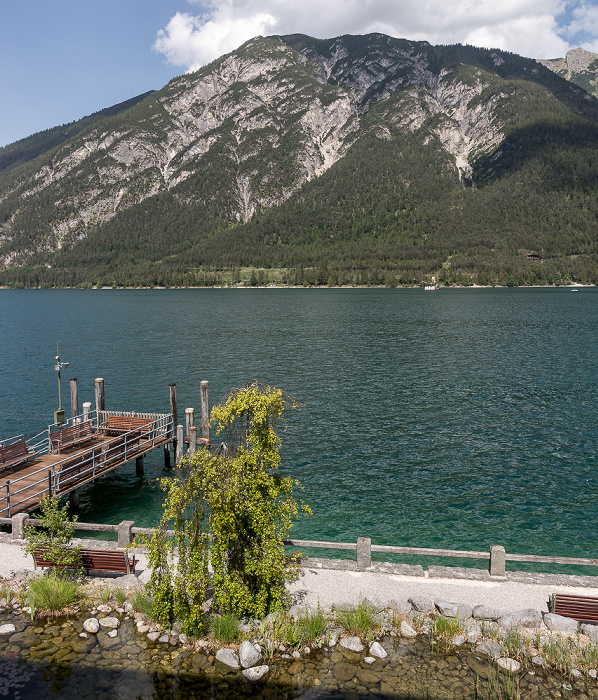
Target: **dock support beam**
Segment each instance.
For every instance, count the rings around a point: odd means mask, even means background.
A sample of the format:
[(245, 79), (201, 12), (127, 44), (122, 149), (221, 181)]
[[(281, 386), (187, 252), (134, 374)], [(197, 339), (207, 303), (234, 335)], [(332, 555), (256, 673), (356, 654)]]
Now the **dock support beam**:
[(196, 435), (196, 427), (192, 425), (189, 429), (188, 440), (188, 451), (187, 453), (190, 458), (193, 457), (196, 451), (197, 442)]
[(70, 514), (75, 514), (78, 512), (80, 503), (80, 489), (78, 488), (69, 493), (69, 510)]
[(95, 378), (95, 396), (96, 408), (98, 416), (98, 423), (99, 421), (99, 415), (100, 411), (104, 411), (105, 409), (104, 378)]
[(79, 415), (78, 393), (77, 378), (71, 378), (70, 381), (71, 412), (71, 417), (74, 418)]
[(83, 405), (83, 421), (86, 422), (90, 420), (91, 420), (91, 402), (84, 402)]
[(175, 462), (176, 464), (177, 444), (177, 439), (178, 413), (176, 391), (176, 384), (174, 383), (169, 384), (169, 389), (170, 411), (173, 416), (173, 445), (175, 453)]
[(136, 476), (141, 478), (144, 474), (144, 455), (136, 457)]
[(201, 426), (202, 438), (209, 440), (210, 438), (209, 415), (209, 382), (205, 380), (200, 382), (201, 400)]
[(177, 440), (176, 438), (175, 455), (175, 465), (178, 465), (182, 459), (183, 455), (183, 425), (177, 425), (176, 432)]
[(165, 443), (164, 446), (164, 464), (165, 468), (170, 468), (171, 464), (171, 462), (170, 443)]

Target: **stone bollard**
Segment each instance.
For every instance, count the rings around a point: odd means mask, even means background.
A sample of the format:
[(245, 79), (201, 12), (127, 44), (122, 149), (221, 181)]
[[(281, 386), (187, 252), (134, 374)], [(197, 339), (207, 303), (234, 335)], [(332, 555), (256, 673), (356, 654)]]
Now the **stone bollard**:
[(365, 537), (359, 537), (357, 541), (357, 570), (364, 570), (371, 566), (371, 538)]
[(492, 576), (506, 578), (506, 555), (504, 547), (497, 545), (492, 545), (490, 549), (489, 573)]
[(12, 523), (12, 539), (23, 539), (23, 532), (26, 522), (29, 518), (28, 513), (19, 513), (11, 517)]
[(133, 539), (132, 529), (134, 525), (134, 521), (122, 521), (118, 526), (118, 547), (126, 547), (132, 543)]

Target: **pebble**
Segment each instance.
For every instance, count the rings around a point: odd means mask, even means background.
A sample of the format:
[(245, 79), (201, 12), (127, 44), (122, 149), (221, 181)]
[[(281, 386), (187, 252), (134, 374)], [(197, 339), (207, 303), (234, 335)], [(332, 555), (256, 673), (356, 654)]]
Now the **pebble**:
[(247, 668), (242, 671), (243, 676), (250, 682), (257, 682), (267, 674), (269, 670), (269, 666), (265, 665), (255, 666), (251, 668)]
[(84, 621), (83, 626), (85, 631), (92, 634), (96, 634), (100, 629), (100, 625), (97, 619), (92, 617)]
[(365, 647), (364, 647), (359, 638), (360, 637), (352, 636), (341, 639), (340, 644), (343, 647), (352, 651), (359, 652), (363, 651)]
[(370, 665), (374, 663), (375, 663), (376, 659), (373, 657), (366, 657), (362, 660), (367, 664)]
[(98, 620), (101, 627), (112, 629), (116, 629), (120, 626), (120, 622), (117, 618), (113, 617), (103, 617)]
[(502, 669), (510, 673), (518, 673), (521, 668), (521, 664), (517, 661), (513, 659), (506, 657), (501, 657), (496, 660), (497, 665)]
[(386, 658), (388, 654), (384, 648), (380, 643), (376, 641), (371, 644), (369, 650), (371, 656), (381, 658), (381, 659)]
[(11, 624), (5, 624), (0, 626), (0, 635), (5, 635), (13, 633), (16, 630), (15, 625)]
[(407, 621), (401, 621), (400, 632), (402, 637), (409, 638), (414, 638), (418, 635), (416, 631)]

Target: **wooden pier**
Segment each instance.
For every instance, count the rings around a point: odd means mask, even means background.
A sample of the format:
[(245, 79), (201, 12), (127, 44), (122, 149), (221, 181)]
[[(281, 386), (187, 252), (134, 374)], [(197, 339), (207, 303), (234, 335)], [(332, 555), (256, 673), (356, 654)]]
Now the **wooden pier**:
[[(174, 383), (169, 386), (171, 412), (162, 414), (116, 411), (106, 411), (104, 407), (104, 379), (96, 379), (96, 409), (92, 412), (90, 403), (83, 403), (83, 414), (78, 414), (76, 378), (71, 383), (72, 417), (63, 425), (54, 424), (38, 435), (26, 441), (27, 445), (26, 459), (9, 469), (2, 470), (0, 458), (0, 518), (9, 518), (19, 513), (31, 513), (44, 496), (61, 496), (69, 494), (72, 506), (78, 505), (78, 489), (135, 458), (138, 474), (142, 473), (144, 455), (163, 445), (166, 465), (170, 465), (170, 442), (174, 446), (177, 464), (182, 457), (184, 444), (188, 445), (188, 454), (193, 455), (197, 445), (209, 445), (208, 398), (208, 382), (201, 382), (201, 437), (196, 437), (193, 409), (186, 409), (187, 437), (183, 438), (183, 427), (177, 424), (176, 389)], [(11, 444), (20, 444), (25, 448), (23, 435), (0, 442), (0, 451), (11, 451)]]

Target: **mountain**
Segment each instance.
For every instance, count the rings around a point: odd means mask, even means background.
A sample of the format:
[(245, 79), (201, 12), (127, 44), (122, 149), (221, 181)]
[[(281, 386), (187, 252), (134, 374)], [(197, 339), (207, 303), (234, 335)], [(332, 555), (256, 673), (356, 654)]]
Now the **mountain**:
[(114, 284), (121, 285), (169, 285), (282, 282), (304, 284), (414, 284), (434, 279), (446, 283), (483, 283), (598, 282), (597, 217), (598, 100), (541, 64), (509, 53), (466, 46), (438, 46), (374, 34), (319, 40), (301, 35), (258, 37), (195, 73), (182, 76), (128, 108), (91, 123), (53, 148), (27, 157), (0, 175), (0, 284), (22, 286)]
[(580, 48), (569, 50), (564, 58), (540, 60), (539, 62), (562, 77), (572, 82), (581, 87), (593, 96), (598, 97), (598, 54), (592, 53)]

